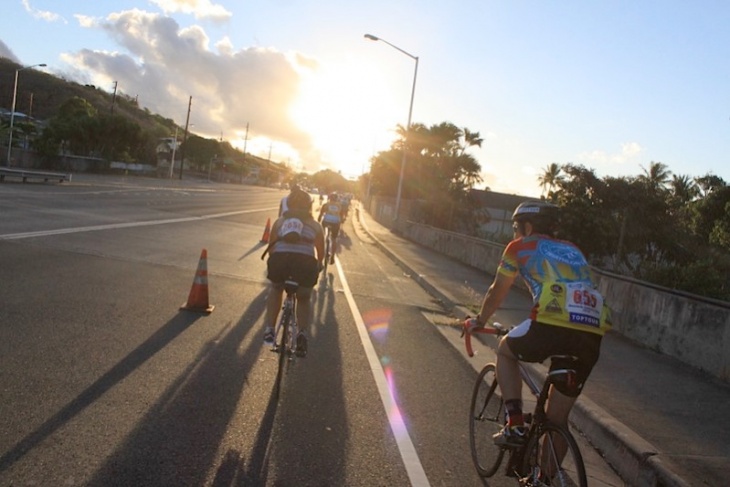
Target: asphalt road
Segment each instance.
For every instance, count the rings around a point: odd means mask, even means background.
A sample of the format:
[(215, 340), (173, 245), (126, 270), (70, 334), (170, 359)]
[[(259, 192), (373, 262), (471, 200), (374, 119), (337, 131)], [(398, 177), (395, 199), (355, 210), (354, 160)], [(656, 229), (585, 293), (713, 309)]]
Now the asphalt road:
[[(0, 184), (0, 304), (0, 485), (134, 486), (393, 486), (410, 485), (457, 486), (482, 485), (474, 472), (468, 452), (468, 403), (476, 371), (447, 337), (450, 321), (439, 305), (378, 249), (362, 229), (348, 221), (341, 236), (338, 263), (316, 289), (309, 355), (288, 367), (279, 397), (273, 393), (277, 357), (261, 344), (266, 285), (261, 239), (267, 218), (274, 219), (283, 191), (247, 186), (116, 178), (75, 178), (71, 184)], [(202, 250), (207, 249), (209, 299), (216, 309), (209, 315), (180, 310), (189, 293)], [(499, 477), (489, 485), (514, 485)]]

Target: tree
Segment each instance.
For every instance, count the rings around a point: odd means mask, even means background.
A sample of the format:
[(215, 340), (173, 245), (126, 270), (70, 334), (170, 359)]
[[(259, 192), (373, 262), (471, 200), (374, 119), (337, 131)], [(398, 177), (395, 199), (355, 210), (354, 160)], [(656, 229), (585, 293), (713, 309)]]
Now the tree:
[(726, 186), (726, 182), (720, 177), (709, 173), (703, 176), (695, 178), (695, 181), (699, 189), (700, 193), (702, 197), (706, 196), (716, 189)]
[[(692, 211), (690, 227), (693, 233), (699, 237), (703, 243), (712, 244), (711, 236), (718, 222), (723, 222), (730, 219), (727, 212), (727, 206), (730, 201), (730, 186), (722, 186), (714, 189), (703, 198), (695, 202), (692, 206)], [(721, 234), (722, 230), (718, 229), (713, 242), (722, 242)], [(720, 227), (724, 227), (724, 223), (720, 223)]]
[(181, 146), (180, 151), (185, 154), (185, 158), (194, 169), (205, 172), (213, 159), (217, 156), (221, 156), (222, 152), (219, 145), (219, 141), (215, 139), (205, 138), (190, 133), (185, 141)]
[(60, 153), (102, 158), (108, 161), (135, 162), (151, 162), (155, 160), (155, 150), (156, 138), (154, 134), (142, 130), (138, 123), (122, 115), (100, 114), (85, 98), (73, 97), (61, 105), (57, 114), (50, 119), (47, 127), (34, 143), (34, 147), (49, 160), (53, 160)]
[(352, 192), (352, 186), (340, 173), (327, 169), (325, 170), (321, 170), (309, 177), (309, 183), (320, 191), (324, 191), (325, 194), (329, 194), (333, 192)]
[(666, 165), (660, 162), (656, 162), (652, 161), (650, 164), (648, 169), (642, 168), (644, 174), (639, 176), (638, 179), (646, 184), (646, 185), (650, 190), (657, 191), (663, 190), (670, 181), (671, 172)]
[(561, 167), (567, 177), (557, 180), (557, 189), (552, 194), (551, 201), (561, 206), (561, 237), (574, 241), (592, 261), (597, 261), (602, 257), (610, 253), (609, 248), (617, 243), (618, 227), (611, 219), (616, 217), (607, 212), (604, 203), (604, 197), (607, 192), (606, 183), (597, 177), (592, 169), (588, 169), (581, 165), (567, 164)]
[(562, 177), (562, 170), (560, 165), (554, 162), (545, 167), (543, 175), (538, 177), (538, 181), (540, 185), (549, 197), (554, 187), (561, 181)]
[[(550, 193), (550, 199), (561, 207), (561, 237), (575, 242), (586, 254), (594, 265), (603, 266), (612, 263), (614, 270), (661, 285), (721, 299), (730, 299), (730, 196), (730, 189), (721, 178), (710, 175), (692, 180), (687, 176), (673, 175), (664, 164), (654, 162), (637, 177), (606, 178), (598, 179), (592, 170), (571, 164), (562, 165), (563, 176)], [(550, 178), (543, 176), (539, 180), (543, 182)]]

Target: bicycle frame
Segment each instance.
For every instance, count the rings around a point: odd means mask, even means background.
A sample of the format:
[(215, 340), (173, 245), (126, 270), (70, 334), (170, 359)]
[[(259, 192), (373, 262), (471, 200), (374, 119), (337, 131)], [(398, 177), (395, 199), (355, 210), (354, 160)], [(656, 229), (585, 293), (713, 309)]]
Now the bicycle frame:
[(298, 288), (298, 283), (291, 281), (285, 281), (284, 288), (286, 295), (283, 302), (281, 316), (276, 326), (274, 336), (278, 338), (281, 333), (281, 340), (276, 340), (273, 350), (281, 354), (281, 357), (286, 357), (293, 360), (296, 344), (296, 338), (298, 334), (298, 325), (296, 319), (296, 292)]

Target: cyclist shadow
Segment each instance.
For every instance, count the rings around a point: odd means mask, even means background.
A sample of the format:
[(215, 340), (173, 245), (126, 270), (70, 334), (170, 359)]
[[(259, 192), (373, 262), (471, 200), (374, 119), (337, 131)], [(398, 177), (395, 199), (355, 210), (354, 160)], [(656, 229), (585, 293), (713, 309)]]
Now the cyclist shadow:
[(333, 302), (335, 296), (334, 289), (334, 282), (335, 276), (333, 272), (328, 272), (324, 279), (320, 279), (320, 282), (318, 288), (313, 290), (312, 300), (313, 304), (312, 309), (312, 315), (310, 320), (311, 326), (311, 332), (314, 337), (320, 328), (324, 326), (324, 321), (322, 318), (325, 312), (325, 305), (329, 302)]
[(254, 246), (245, 253), (239, 257), (238, 261), (240, 261), (244, 259), (250, 255), (268, 245), (266, 242), (260, 242)]
[(200, 315), (184, 312), (180, 312), (154, 333), (146, 340), (84, 390), (75, 398), (59, 410), (39, 427), (24, 438), (8, 451), (0, 457), (0, 472), (4, 471), (27, 453), (91, 406), (105, 394), (132, 374), (199, 319)]
[[(255, 337), (250, 339), (251, 345), (241, 354), (241, 345), (264, 313), (268, 288), (264, 288), (248, 307), (236, 323), (229, 322), (213, 335), (190, 362), (160, 395), (158, 400), (99, 469), (88, 485), (92, 486), (125, 485), (168, 485), (171, 479), (184, 478), (187, 485), (204, 485), (206, 473), (216, 462), (220, 446), (226, 436), (229, 425), (243, 394), (248, 375), (260, 359), (261, 347)], [(270, 435), (273, 418), (260, 429), (260, 435)], [(260, 469), (264, 459), (256, 459), (258, 463), (250, 467)]]
[[(287, 371), (283, 381), (279, 408), (276, 419), (276, 429), (286, 433), (287, 441), (277, 441), (269, 456), (275, 459), (277, 485), (302, 485), (301, 466), (306, 465), (308, 479), (311, 485), (347, 485), (346, 469), (332, 458), (333, 453), (342, 451), (343, 439), (351, 437), (351, 417), (347, 412), (343, 358), (342, 340), (347, 340), (346, 336), (341, 337), (340, 328), (335, 311), (336, 295), (334, 285), (335, 273), (328, 273), (327, 279), (329, 284), (326, 290), (318, 289), (312, 300), (313, 317), (309, 331), (309, 352), (305, 359), (296, 361)], [(316, 437), (316, 448), (312, 448), (312, 439)], [(323, 436), (322, 432), (333, 432)]]
[(314, 291), (318, 290), (325, 290), (332, 287), (334, 280), (334, 273), (330, 269), (335, 266), (331, 265), (333, 266), (328, 267), (328, 272), (324, 276), (321, 272), (318, 278), (318, 283)]
[(352, 240), (350, 236), (345, 232), (343, 227), (340, 232), (338, 236), (338, 243), (337, 247), (338, 253), (343, 249), (348, 249), (348, 250), (352, 248)]
[[(272, 475), (276, 476), (277, 485), (293, 485), (302, 484), (300, 465), (307, 465), (308, 475), (313, 479), (328, 479), (323, 485), (345, 485), (345, 473), (333, 466), (329, 452), (338, 450), (341, 446), (337, 435), (319, 436), (320, 431), (347, 432), (342, 376), (334, 371), (341, 370), (337, 363), (342, 361), (338, 341), (338, 328), (334, 326), (323, 328), (322, 323), (334, 323), (334, 273), (328, 273), (325, 279), (327, 289), (315, 287), (312, 292), (312, 313), (308, 334), (310, 338), (309, 353), (306, 358), (299, 358), (287, 364), (282, 377), (278, 377), (269, 397), (248, 457), (237, 449), (228, 449), (211, 485), (219, 487), (266, 485)], [(315, 432), (318, 436), (317, 454), (306, 446)], [(286, 432), (287, 441), (273, 441), (275, 430)], [(325, 376), (311, 372), (326, 369), (332, 371)], [(312, 411), (329, 411), (325, 416), (312, 415)]]

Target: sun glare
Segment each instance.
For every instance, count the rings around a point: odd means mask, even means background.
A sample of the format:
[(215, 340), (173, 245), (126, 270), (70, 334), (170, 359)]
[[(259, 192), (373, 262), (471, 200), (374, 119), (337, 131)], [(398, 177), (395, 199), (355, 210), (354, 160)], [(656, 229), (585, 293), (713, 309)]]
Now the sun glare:
[(303, 82), (299, 101), (293, 109), (291, 115), (300, 128), (310, 134), (315, 145), (322, 155), (322, 165), (338, 170), (346, 177), (355, 177), (369, 170), (369, 160), (377, 152), (388, 148), (395, 137), (395, 126), (400, 112), (393, 109), (392, 96), (381, 78), (363, 65), (350, 62), (334, 67), (321, 67), (316, 71), (307, 71), (302, 73)]

